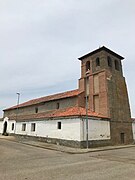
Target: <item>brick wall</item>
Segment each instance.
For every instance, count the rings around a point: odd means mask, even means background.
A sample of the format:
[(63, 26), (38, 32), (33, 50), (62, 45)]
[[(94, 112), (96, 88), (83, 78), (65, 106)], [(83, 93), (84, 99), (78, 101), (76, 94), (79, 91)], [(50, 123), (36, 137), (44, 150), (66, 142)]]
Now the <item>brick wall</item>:
[(75, 106), (79, 105), (78, 104), (78, 100), (77, 97), (71, 97), (73, 98), (68, 98), (52, 101), (43, 103), (30, 106), (26, 107), (18, 108), (20, 109), (16, 110), (18, 109), (8, 110), (4, 112), (4, 117), (16, 116), (16, 114), (19, 115), (25, 115), (37, 113), (35, 111), (35, 108), (39, 108), (38, 109), (39, 114), (41, 112), (43, 112), (51, 110), (57, 109), (57, 103), (59, 103), (59, 109)]
[[(96, 111), (105, 116), (107, 116), (111, 118), (111, 140), (113, 144), (118, 144), (122, 142), (121, 136), (124, 136), (124, 143), (129, 143), (133, 141), (132, 125), (131, 120), (130, 108), (129, 104), (128, 95), (125, 79), (123, 76), (122, 66), (121, 59), (117, 58), (119, 57), (112, 54), (111, 54), (106, 51), (101, 51), (89, 56), (88, 56), (83, 59), (81, 59), (81, 77), (79, 81), (79, 88), (85, 91), (86, 88), (85, 86), (86, 68), (86, 64), (89, 60), (90, 64), (89, 79), (90, 86), (89, 93), (89, 108), (91, 111), (95, 111), (94, 102), (98, 104), (99, 102), (99, 108), (96, 107)], [(96, 64), (96, 58), (98, 58), (98, 56), (100, 60), (100, 64), (98, 67)], [(111, 60), (111, 65), (108, 65), (108, 55)], [(118, 70), (116, 67), (116, 61), (118, 64)], [(95, 98), (97, 100), (94, 100), (94, 95), (98, 98)], [(99, 88), (97, 89), (99, 90), (95, 90), (95, 87)], [(84, 100), (85, 98), (85, 92), (84, 93)], [(99, 83), (99, 87), (97, 87), (98, 85)]]

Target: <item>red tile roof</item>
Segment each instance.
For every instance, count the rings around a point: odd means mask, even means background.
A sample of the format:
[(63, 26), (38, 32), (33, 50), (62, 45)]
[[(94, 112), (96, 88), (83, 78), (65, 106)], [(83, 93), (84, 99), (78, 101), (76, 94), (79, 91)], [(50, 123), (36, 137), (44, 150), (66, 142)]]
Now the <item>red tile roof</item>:
[(47, 96), (34, 99), (28, 101), (21, 104), (19, 104), (19, 106), (16, 105), (6, 109), (4, 109), (4, 111), (14, 109), (20, 107), (24, 107), (33, 105), (49, 101), (61, 99), (66, 98), (73, 97), (78, 95), (82, 92), (77, 89), (75, 90), (69, 91), (57, 94)]
[[(41, 113), (33, 114), (29, 115), (25, 115), (19, 116), (17, 117), (17, 121), (28, 120), (33, 120), (38, 119), (36, 120), (40, 119), (53, 118), (63, 117), (64, 119), (64, 117), (79, 116), (86, 116), (86, 110), (85, 108), (77, 107), (71, 107), (69, 108), (61, 109), (50, 111), (45, 112)], [(109, 118), (97, 113), (88, 111), (88, 116), (91, 117), (105, 118)], [(11, 117), (8, 119), (13, 120), (13, 119), (16, 120), (16, 117)]]

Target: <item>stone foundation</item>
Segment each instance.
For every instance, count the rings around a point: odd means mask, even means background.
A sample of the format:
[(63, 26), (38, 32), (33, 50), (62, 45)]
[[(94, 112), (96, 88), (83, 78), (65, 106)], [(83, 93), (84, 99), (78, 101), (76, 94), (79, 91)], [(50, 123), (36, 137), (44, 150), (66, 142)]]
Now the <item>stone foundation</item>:
[[(18, 140), (19, 141), (31, 140), (32, 141), (39, 141), (47, 143), (55, 144), (65, 146), (76, 148), (86, 148), (86, 141), (80, 141), (66, 140), (62, 139), (50, 138), (43, 137), (33, 136), (22, 135), (14, 134), (9, 134), (15, 136)], [(99, 147), (103, 146), (107, 146), (111, 145), (111, 141), (109, 140), (96, 140), (94, 141), (89, 141), (89, 148)]]
[[(88, 147), (91, 148), (100, 147), (113, 145), (111, 143), (111, 140), (92, 140), (88, 142)], [(81, 147), (82, 148), (86, 148), (87, 146), (87, 145), (86, 141), (82, 141), (80, 142), (81, 144), (80, 148)]]

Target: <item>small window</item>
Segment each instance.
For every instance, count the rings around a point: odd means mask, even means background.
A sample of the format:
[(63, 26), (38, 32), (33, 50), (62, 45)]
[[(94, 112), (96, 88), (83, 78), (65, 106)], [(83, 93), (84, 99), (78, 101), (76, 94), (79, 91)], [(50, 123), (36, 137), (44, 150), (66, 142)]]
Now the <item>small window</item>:
[(100, 66), (100, 59), (99, 58), (100, 57), (96, 58), (96, 66)]
[(58, 102), (56, 105), (56, 109), (59, 109), (60, 104)]
[(61, 122), (58, 122), (57, 125), (57, 129), (61, 129)]
[(110, 56), (107, 57), (108, 65), (110, 67), (112, 67), (112, 60)]
[(121, 144), (124, 144), (125, 142), (125, 133), (120, 133)]
[(12, 130), (14, 130), (14, 123), (12, 123)]
[(35, 107), (35, 113), (38, 113), (38, 107)]
[(115, 69), (119, 71), (119, 64), (117, 60), (115, 60)]
[(86, 71), (89, 71), (90, 69), (90, 61), (87, 61), (86, 64)]
[(31, 131), (33, 131), (34, 133), (36, 126), (36, 125), (37, 124), (33, 123), (31, 125)]
[(23, 123), (22, 126), (22, 131), (26, 131), (26, 123)]

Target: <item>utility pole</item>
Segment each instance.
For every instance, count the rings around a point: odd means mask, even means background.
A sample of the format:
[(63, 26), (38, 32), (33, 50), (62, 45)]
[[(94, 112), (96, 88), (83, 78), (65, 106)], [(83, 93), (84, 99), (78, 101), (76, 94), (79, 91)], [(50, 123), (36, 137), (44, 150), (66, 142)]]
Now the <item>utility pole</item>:
[(19, 91), (17, 94), (16, 92), (17, 96), (17, 107), (19, 105), (20, 95)]
[(20, 93), (19, 92), (15, 94), (17, 94), (17, 110), (16, 115), (16, 119), (17, 121), (17, 117), (19, 109), (19, 105), (20, 97)]
[(88, 138), (88, 98), (87, 93), (88, 95), (87, 90), (87, 83), (90, 83), (88, 81), (89, 69), (86, 73), (86, 86), (85, 84), (86, 92), (85, 90), (86, 94), (86, 146), (88, 150), (89, 146), (89, 142), (88, 144), (89, 139)]

